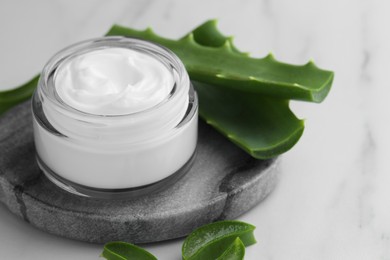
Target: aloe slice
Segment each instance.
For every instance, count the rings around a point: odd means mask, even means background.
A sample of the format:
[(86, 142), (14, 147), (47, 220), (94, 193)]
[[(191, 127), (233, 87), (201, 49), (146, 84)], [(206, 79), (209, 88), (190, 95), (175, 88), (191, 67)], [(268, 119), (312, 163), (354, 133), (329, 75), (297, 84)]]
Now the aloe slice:
[(255, 158), (262, 159), (271, 158), (288, 150), (298, 141), (302, 134), (304, 129), (304, 122), (296, 118), (289, 108), (288, 101), (274, 99), (256, 94), (237, 91), (233, 89), (221, 89), (224, 87), (211, 86), (197, 82), (193, 82), (199, 97), (199, 114), (205, 121), (233, 142)]
[(104, 245), (104, 249), (101, 255), (103, 257), (107, 259), (108, 260), (127, 260), (131, 259), (144, 260), (157, 260), (157, 258), (147, 251), (143, 249), (142, 248), (129, 243), (123, 242), (117, 241), (119, 242), (111, 242), (107, 243)]
[(223, 254), (216, 259), (217, 260), (240, 260), (244, 259), (245, 253), (245, 246), (240, 239), (240, 238), (237, 237), (234, 241), (226, 250)]
[(10, 90), (4, 91), (0, 91), (0, 114), (1, 114), (7, 110), (21, 102), (30, 98), (33, 93), (35, 89), (39, 79), (39, 74), (32, 79), (26, 83), (16, 88)]
[(249, 246), (256, 243), (253, 232), (255, 228), (253, 225), (238, 221), (220, 221), (203, 226), (192, 232), (185, 240), (182, 247), (182, 256), (184, 260), (194, 260), (215, 259), (225, 252), (238, 236), (245, 246)]
[[(226, 40), (222, 46), (214, 47), (221, 42), (222, 34), (212, 40), (216, 42), (209, 43), (209, 47), (203, 44), (210, 41), (205, 37), (201, 37), (200, 43), (196, 42), (193, 32), (188, 34), (186, 37), (178, 40), (173, 40), (161, 37), (156, 34), (149, 28), (143, 31), (140, 31), (116, 25), (114, 25), (106, 35), (118, 35), (138, 38), (151, 41), (162, 45), (173, 51), (183, 62), (190, 75), (191, 79), (205, 83), (239, 89), (241, 91), (260, 93), (264, 95), (287, 99), (294, 99), (307, 101), (320, 102), (325, 98), (329, 91), (333, 80), (333, 72), (319, 69), (314, 63), (310, 61), (305, 65), (300, 66), (287, 64), (276, 61), (271, 54), (262, 59), (252, 58), (237, 52), (236, 48), (232, 47), (231, 40)], [(211, 30), (215, 33), (217, 30), (210, 21), (207, 25), (201, 28), (196, 34), (209, 35), (206, 30)], [(221, 40), (215, 41), (218, 37)]]

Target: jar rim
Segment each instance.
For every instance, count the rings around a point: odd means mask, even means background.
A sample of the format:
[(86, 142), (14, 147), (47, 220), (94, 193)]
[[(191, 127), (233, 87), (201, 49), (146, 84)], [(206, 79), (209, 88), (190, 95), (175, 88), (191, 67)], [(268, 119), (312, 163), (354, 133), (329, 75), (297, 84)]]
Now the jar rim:
[[(38, 90), (56, 107), (79, 116), (99, 119), (100, 118), (122, 118), (142, 116), (155, 110), (167, 104), (171, 100), (182, 93), (184, 94), (188, 92), (188, 89), (184, 89), (180, 86), (189, 86), (190, 82), (189, 77), (183, 64), (179, 58), (173, 52), (167, 48), (158, 44), (143, 40), (121, 36), (106, 36), (85, 40), (71, 45), (57, 52), (46, 64), (43, 69), (38, 85)], [(125, 48), (143, 52), (157, 59), (165, 65), (168, 64), (172, 71), (173, 84), (172, 89), (168, 95), (161, 101), (149, 108), (139, 111), (121, 114), (97, 114), (85, 112), (75, 108), (62, 101), (56, 91), (55, 83), (53, 79), (58, 68), (62, 63), (75, 56), (105, 48)]]

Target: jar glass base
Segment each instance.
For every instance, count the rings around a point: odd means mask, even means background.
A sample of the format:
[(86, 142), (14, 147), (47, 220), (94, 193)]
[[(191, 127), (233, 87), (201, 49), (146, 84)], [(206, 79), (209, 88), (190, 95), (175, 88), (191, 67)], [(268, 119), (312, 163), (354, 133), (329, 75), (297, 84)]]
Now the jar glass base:
[(167, 177), (157, 182), (150, 184), (142, 186), (122, 189), (110, 189), (96, 188), (78, 184), (68, 180), (62, 177), (50, 169), (37, 154), (36, 157), (38, 165), (48, 179), (57, 186), (64, 190), (68, 192), (79, 196), (92, 198), (99, 199), (123, 199), (121, 200), (131, 199), (149, 194), (160, 191), (175, 183), (189, 171), (193, 164), (196, 156), (196, 149), (191, 157), (179, 170)]

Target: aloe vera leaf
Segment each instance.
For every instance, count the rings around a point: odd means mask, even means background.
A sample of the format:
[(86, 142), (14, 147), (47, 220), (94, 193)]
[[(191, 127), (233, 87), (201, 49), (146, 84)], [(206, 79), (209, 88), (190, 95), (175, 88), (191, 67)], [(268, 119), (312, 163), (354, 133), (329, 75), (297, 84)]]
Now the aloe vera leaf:
[(261, 94), (278, 98), (320, 102), (324, 99), (330, 90), (333, 79), (333, 72), (320, 69), (311, 61), (304, 65), (293, 65), (277, 62), (271, 54), (261, 59), (248, 57), (239, 53), (233, 49), (230, 41), (225, 41), (225, 44), (219, 47), (213, 47), (203, 46), (197, 43), (194, 39), (194, 34), (190, 33), (185, 37), (179, 40), (173, 40), (161, 37), (156, 34), (149, 28), (143, 31), (136, 30), (116, 25), (114, 25), (106, 35), (117, 35), (138, 38), (151, 41), (162, 45), (173, 51), (183, 62), (192, 80), (200, 81), (205, 83), (239, 89), (240, 91), (244, 91)]
[(127, 260), (131, 259), (144, 260), (157, 260), (157, 258), (147, 251), (143, 249), (142, 248), (129, 243), (119, 241), (117, 242), (110, 242), (105, 244), (101, 256), (107, 259), (108, 260)]
[(219, 221), (201, 227), (192, 232), (185, 240), (182, 247), (182, 258), (185, 260), (193, 260), (216, 259), (232, 244), (238, 236), (242, 242), (246, 247), (256, 243), (253, 232), (255, 228), (253, 225), (238, 221)]
[(234, 143), (240, 147), (255, 158), (264, 159), (273, 157), (285, 152), (294, 146), (301, 136), (304, 129), (304, 122), (296, 117), (289, 108), (288, 101), (284, 100), (275, 99), (257, 94), (238, 91), (217, 86), (211, 86), (198, 82), (193, 82), (199, 97), (199, 113), (202, 118)]
[(35, 89), (39, 79), (39, 74), (32, 79), (26, 83), (16, 88), (5, 91), (0, 91), (0, 114), (1, 114), (7, 110), (21, 102), (30, 98), (33, 93)]
[(223, 254), (216, 259), (217, 260), (240, 260), (244, 259), (245, 253), (245, 246), (240, 239), (240, 238), (237, 237), (233, 242), (226, 250)]
[[(270, 98), (265, 96), (260, 93), (252, 93), (244, 91), (240, 88), (228, 88), (215, 84), (211, 85), (198, 82), (193, 82), (199, 96), (200, 108), (200, 116), (206, 121), (236, 144), (254, 157), (260, 159), (270, 158), (278, 155), (292, 148), (300, 138), (303, 132), (304, 126), (302, 121), (296, 118), (289, 108), (287, 101)], [(206, 44), (209, 46), (203, 46), (192, 40), (191, 45), (197, 48), (211, 49), (218, 49), (218, 47), (211, 47), (220, 44), (224, 40), (226, 43), (227, 38), (220, 34), (216, 34), (216, 30), (215, 23), (207, 22), (194, 30), (198, 36), (197, 39), (202, 39), (202, 44)], [(157, 38), (161, 39), (156, 42), (170, 48), (167, 43), (172, 41), (157, 36), (149, 29), (142, 32), (124, 28), (124, 32), (117, 34), (126, 35), (129, 31), (131, 36), (153, 41)], [(193, 75), (189, 69), (191, 79), (193, 79)], [(187, 53), (192, 51), (186, 48)], [(113, 26), (113, 28), (123, 28)], [(150, 36), (145, 38), (145, 34)], [(212, 35), (216, 35), (214, 39)]]
[[(266, 158), (273, 157), (290, 149), (299, 139), (303, 132), (304, 128), (303, 121), (298, 120), (290, 110), (288, 106), (288, 101), (276, 100), (257, 94), (246, 99), (245, 94), (239, 93), (226, 93), (230, 90), (216, 86), (209, 85), (206, 87), (201, 83), (193, 82), (200, 98), (200, 116), (207, 122), (244, 150), (256, 158), (262, 159)], [(211, 47), (223, 45), (229, 38), (219, 34), (216, 28), (216, 22), (212, 20), (203, 24), (194, 30), (194, 35), (197, 42), (202, 45)], [(277, 111), (277, 116), (270, 116), (272, 111)], [(227, 103), (233, 111), (227, 111)], [(225, 100), (226, 96), (230, 96), (229, 103)], [(257, 111), (255, 116), (252, 116), (253, 111)], [(207, 102), (213, 100), (218, 102)], [(238, 123), (238, 119), (243, 121)], [(264, 125), (265, 121), (269, 124)], [(274, 132), (276, 128), (278, 132)]]

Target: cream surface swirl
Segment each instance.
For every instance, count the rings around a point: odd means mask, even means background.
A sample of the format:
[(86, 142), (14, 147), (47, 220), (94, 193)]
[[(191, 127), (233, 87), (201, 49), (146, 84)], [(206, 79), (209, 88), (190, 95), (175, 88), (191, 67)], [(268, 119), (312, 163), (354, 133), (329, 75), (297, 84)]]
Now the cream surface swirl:
[(174, 82), (172, 74), (165, 65), (155, 58), (148, 54), (125, 48), (113, 47), (104, 49), (94, 50), (74, 57), (60, 65), (55, 76), (55, 88), (60, 98), (68, 105), (76, 109), (87, 113), (99, 115), (119, 115), (135, 113), (148, 109), (158, 104), (167, 98), (172, 90)]

